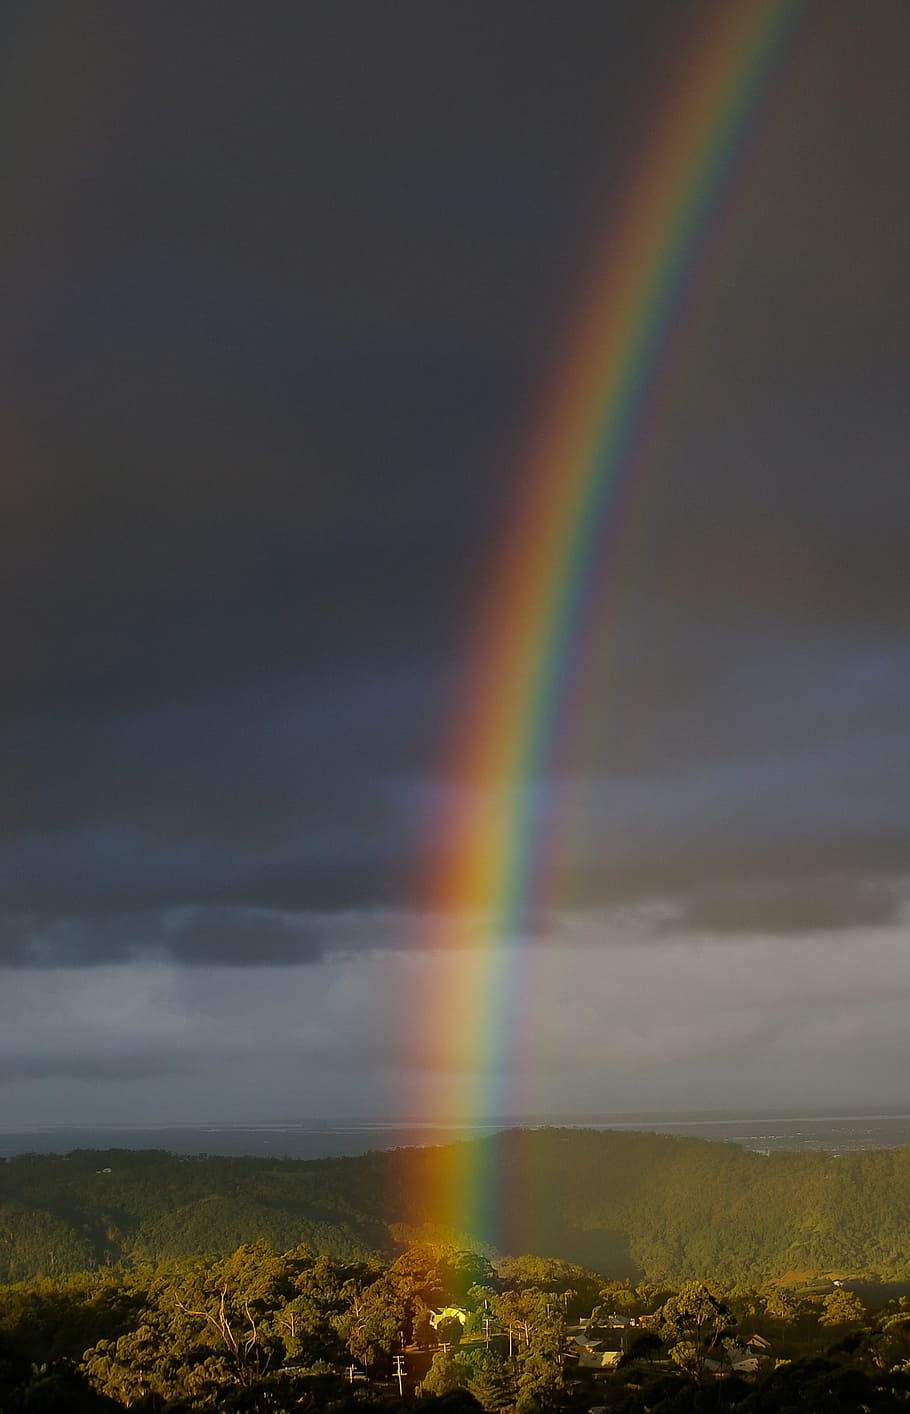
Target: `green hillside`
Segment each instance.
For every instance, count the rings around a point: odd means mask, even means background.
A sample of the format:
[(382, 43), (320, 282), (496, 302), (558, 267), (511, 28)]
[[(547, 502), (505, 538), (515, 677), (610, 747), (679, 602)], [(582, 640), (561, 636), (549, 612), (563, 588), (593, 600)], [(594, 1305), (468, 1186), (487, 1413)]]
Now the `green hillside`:
[(498, 1200), (496, 1218), (480, 1222), (466, 1212), (458, 1233), (446, 1229), (436, 1199), (452, 1148), (402, 1149), (343, 1159), (311, 1161), (173, 1156), (160, 1151), (78, 1151), (68, 1156), (22, 1156), (0, 1164), (0, 1280), (8, 1282), (108, 1265), (230, 1252), (242, 1243), (264, 1238), (278, 1251), (302, 1243), (342, 1260), (394, 1256), (402, 1244), (433, 1235), (497, 1253), (534, 1252), (582, 1264), (612, 1277), (675, 1283), (697, 1276), (728, 1283), (773, 1281), (794, 1273), (865, 1275), (888, 1281), (910, 1278), (910, 1148), (833, 1157), (817, 1153), (756, 1155), (731, 1144), (627, 1132), (546, 1129), (510, 1132), (471, 1142), (469, 1158)]

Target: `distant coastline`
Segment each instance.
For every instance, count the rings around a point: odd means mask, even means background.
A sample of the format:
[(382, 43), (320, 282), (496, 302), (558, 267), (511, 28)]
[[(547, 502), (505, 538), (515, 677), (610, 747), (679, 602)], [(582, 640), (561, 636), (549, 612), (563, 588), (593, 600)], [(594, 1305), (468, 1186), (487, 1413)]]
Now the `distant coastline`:
[(41, 1124), (0, 1127), (0, 1158), (23, 1153), (63, 1153), (78, 1149), (164, 1149), (177, 1154), (303, 1158), (307, 1159), (355, 1156), (372, 1150), (423, 1146), (479, 1137), (506, 1129), (554, 1127), (593, 1129), (640, 1130), (734, 1143), (756, 1152), (824, 1150), (835, 1154), (910, 1145), (910, 1105), (826, 1110), (819, 1108), (674, 1113), (659, 1112), (490, 1119), (472, 1124), (399, 1119), (379, 1120), (340, 1117), (298, 1121), (255, 1121), (251, 1122), (63, 1125)]

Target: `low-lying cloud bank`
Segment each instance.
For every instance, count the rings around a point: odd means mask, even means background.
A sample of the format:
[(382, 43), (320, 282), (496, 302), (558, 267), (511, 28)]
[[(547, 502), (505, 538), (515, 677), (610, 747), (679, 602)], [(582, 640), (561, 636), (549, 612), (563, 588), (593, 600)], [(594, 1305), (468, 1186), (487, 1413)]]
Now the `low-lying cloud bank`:
[[(450, 1004), (466, 968), (482, 989), (485, 969), (474, 952), (377, 951), (353, 960), (335, 957), (305, 967), (181, 968), (167, 962), (4, 972), (0, 1006), (0, 1112), (7, 1127), (30, 1122), (111, 1122), (284, 1120), (323, 1115), (420, 1115), (445, 1097), (481, 1095), (489, 1038), (477, 1030), (485, 1005), (481, 991), (455, 1016)], [(910, 995), (910, 960), (902, 930), (886, 929), (808, 936), (798, 942), (759, 935), (725, 947), (709, 937), (665, 938), (660, 946), (644, 946), (640, 928), (602, 948), (545, 947), (515, 957), (513, 975), (494, 1024), (507, 1035), (505, 1075), (496, 1092), (518, 1113), (607, 1113), (642, 1109), (902, 1103), (905, 1098), (906, 1018)]]

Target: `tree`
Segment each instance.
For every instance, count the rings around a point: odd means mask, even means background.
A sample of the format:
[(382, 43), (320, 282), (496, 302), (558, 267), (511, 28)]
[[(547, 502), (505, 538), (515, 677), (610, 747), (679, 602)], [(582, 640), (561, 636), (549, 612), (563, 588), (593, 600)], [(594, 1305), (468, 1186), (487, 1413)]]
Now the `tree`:
[(457, 1346), (461, 1343), (463, 1335), (463, 1327), (459, 1318), (455, 1316), (447, 1316), (439, 1319), (436, 1325), (436, 1338), (440, 1344)]
[(453, 1303), (463, 1303), (467, 1301), (472, 1288), (494, 1287), (498, 1284), (495, 1270), (489, 1259), (477, 1253), (464, 1250), (455, 1253), (451, 1262), (449, 1294)]
[(822, 1305), (823, 1311), (819, 1324), (829, 1327), (838, 1327), (850, 1325), (857, 1325), (865, 1319), (867, 1313), (864, 1304), (857, 1294), (843, 1288), (837, 1288), (824, 1298)]
[(768, 1317), (775, 1321), (785, 1325), (795, 1324), (799, 1314), (799, 1302), (794, 1293), (781, 1288), (776, 1288), (765, 1294), (764, 1299), (765, 1310)]
[(737, 1285), (726, 1295), (725, 1300), (731, 1314), (736, 1320), (744, 1334), (749, 1335), (757, 1330), (760, 1332), (767, 1315), (767, 1305), (763, 1294), (752, 1285)]
[(470, 1354), (471, 1373), (468, 1382), (468, 1389), (489, 1414), (496, 1414), (513, 1404), (516, 1392), (514, 1375), (508, 1364), (492, 1350), (481, 1347)]
[(420, 1406), (421, 1414), (448, 1414), (484, 1414), (483, 1408), (474, 1396), (465, 1389), (458, 1388), (441, 1395), (432, 1395), (422, 1400)]
[(671, 1359), (692, 1377), (700, 1387), (704, 1382), (705, 1362), (714, 1351), (720, 1352), (720, 1342), (732, 1327), (729, 1311), (703, 1282), (691, 1281), (684, 1284), (677, 1295), (669, 1299), (662, 1308), (658, 1330), (664, 1342), (670, 1349)]
[(615, 1313), (628, 1317), (634, 1315), (640, 1314), (640, 1304), (638, 1293), (626, 1282), (609, 1282), (600, 1291), (597, 1305), (592, 1313), (592, 1324), (598, 1324), (597, 1318), (604, 1319)]
[(29, 1379), (19, 1392), (16, 1405), (3, 1405), (7, 1410), (16, 1407), (24, 1414), (56, 1414), (65, 1410), (67, 1414), (118, 1414), (119, 1406), (91, 1386), (84, 1373), (70, 1361), (62, 1360), (34, 1369)]
[(390, 1285), (405, 1299), (412, 1303), (418, 1301), (425, 1307), (432, 1308), (442, 1304), (451, 1286), (451, 1270), (449, 1262), (435, 1249), (425, 1245), (411, 1248), (400, 1256), (389, 1268), (387, 1274)]
[(418, 1348), (427, 1349), (438, 1344), (437, 1330), (432, 1323), (429, 1312), (424, 1312), (418, 1316), (413, 1325), (412, 1334), (412, 1341)]
[(869, 1348), (872, 1360), (880, 1368), (890, 1370), (898, 1369), (910, 1371), (910, 1314), (905, 1310), (885, 1318), (871, 1339)]
[(566, 1385), (562, 1362), (562, 1350), (546, 1349), (535, 1343), (533, 1347), (520, 1352), (518, 1363), (518, 1398), (515, 1410), (532, 1411), (536, 1409), (550, 1411), (560, 1406), (565, 1393)]
[(620, 1362), (623, 1366), (642, 1361), (652, 1367), (655, 1360), (663, 1349), (663, 1343), (660, 1337), (654, 1331), (648, 1330), (636, 1336), (632, 1341), (627, 1352), (622, 1357)]
[(422, 1393), (429, 1395), (442, 1395), (458, 1389), (467, 1390), (472, 1374), (472, 1368), (464, 1359), (454, 1353), (438, 1351), (434, 1356), (429, 1370), (421, 1384)]
[(859, 1411), (897, 1411), (905, 1408), (910, 1394), (910, 1383), (901, 1373), (882, 1375), (879, 1371), (871, 1375), (860, 1369), (829, 1360), (812, 1358), (784, 1365), (775, 1370), (762, 1385), (738, 1406), (746, 1414), (763, 1414), (767, 1411), (793, 1411), (798, 1414), (855, 1414)]
[(397, 1283), (382, 1276), (354, 1298), (348, 1312), (338, 1320), (338, 1328), (352, 1357), (368, 1368), (384, 1357), (389, 1358), (393, 1351), (401, 1349), (402, 1341), (409, 1339), (411, 1331), (411, 1314), (407, 1300)]

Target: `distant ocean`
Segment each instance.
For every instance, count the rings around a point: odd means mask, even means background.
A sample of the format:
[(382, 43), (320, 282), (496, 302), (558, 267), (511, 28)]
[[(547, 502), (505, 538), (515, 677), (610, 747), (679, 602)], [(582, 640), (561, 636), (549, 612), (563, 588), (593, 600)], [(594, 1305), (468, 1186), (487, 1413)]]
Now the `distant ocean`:
[(439, 1144), (490, 1134), (509, 1128), (554, 1126), (594, 1129), (637, 1130), (731, 1142), (756, 1152), (824, 1150), (835, 1154), (910, 1145), (910, 1111), (884, 1108), (876, 1111), (732, 1113), (608, 1115), (496, 1121), (463, 1126), (401, 1121), (378, 1122), (339, 1119), (306, 1122), (194, 1125), (60, 1127), (40, 1126), (0, 1132), (0, 1158), (25, 1153), (65, 1153), (74, 1149), (155, 1148), (175, 1153), (308, 1159), (359, 1155), (371, 1150)]

